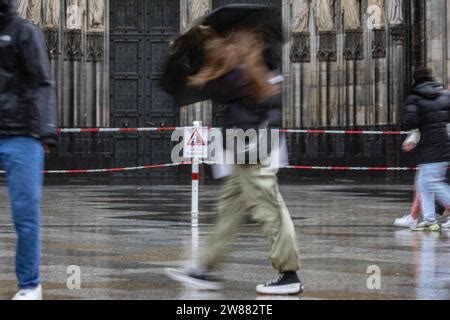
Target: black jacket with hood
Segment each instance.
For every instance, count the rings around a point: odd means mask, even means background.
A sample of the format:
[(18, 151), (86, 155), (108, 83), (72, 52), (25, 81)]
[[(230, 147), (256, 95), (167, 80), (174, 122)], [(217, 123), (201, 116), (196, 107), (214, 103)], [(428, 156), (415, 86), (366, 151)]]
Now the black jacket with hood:
[(44, 144), (52, 145), (56, 144), (57, 138), (56, 132), (57, 128), (57, 113), (55, 91), (52, 83), (48, 53), (43, 35), (38, 28), (30, 22), (19, 17), (16, 12), (15, 0), (0, 0), (0, 137), (23, 136), (29, 136), (41, 140)]
[(450, 162), (450, 142), (447, 130), (447, 125), (450, 121), (450, 92), (442, 87), (442, 85), (433, 81), (426, 81), (415, 86), (411, 94), (407, 99), (406, 106), (405, 125), (410, 129), (419, 129), (421, 133), (421, 140), (417, 148), (419, 164), (426, 164), (444, 162)]

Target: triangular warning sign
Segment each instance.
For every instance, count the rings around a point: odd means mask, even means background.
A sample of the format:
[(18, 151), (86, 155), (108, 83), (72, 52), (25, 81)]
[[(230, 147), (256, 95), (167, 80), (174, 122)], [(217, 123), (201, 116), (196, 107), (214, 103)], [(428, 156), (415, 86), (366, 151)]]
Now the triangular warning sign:
[(198, 130), (199, 129), (195, 128), (189, 140), (188, 141), (187, 145), (194, 146), (206, 146), (206, 144), (201, 134)]

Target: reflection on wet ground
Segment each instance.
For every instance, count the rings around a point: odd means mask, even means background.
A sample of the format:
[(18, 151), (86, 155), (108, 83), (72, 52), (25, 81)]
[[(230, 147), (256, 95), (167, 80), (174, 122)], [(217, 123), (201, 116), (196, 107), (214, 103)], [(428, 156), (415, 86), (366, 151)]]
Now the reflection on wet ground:
[[(182, 265), (191, 255), (190, 186), (87, 186), (50, 186), (45, 189), (42, 220), (43, 242), (42, 276), (45, 298), (50, 299), (270, 299), (275, 297), (257, 297), (254, 286), (273, 277), (274, 273), (267, 258), (267, 243), (258, 226), (248, 218), (233, 245), (233, 249), (223, 267), (223, 274), (227, 281), (225, 289), (219, 293), (197, 292), (168, 280), (163, 274), (164, 267)], [(281, 188), (296, 225), (303, 269), (300, 274), (307, 290), (299, 297), (286, 297), (286, 299), (450, 299), (450, 231), (439, 234), (414, 233), (392, 227), (392, 219), (408, 211), (412, 195), (410, 186), (384, 185), (361, 185), (342, 183), (338, 184), (283, 185)], [(8, 299), (16, 290), (13, 264), (15, 237), (9, 213), (6, 188), (0, 186), (0, 299)], [(215, 218), (214, 209), (220, 188), (216, 186), (202, 186), (200, 194), (200, 243), (208, 236)], [(81, 271), (81, 290), (69, 290), (66, 283), (71, 280), (67, 267), (72, 265), (79, 266)], [(378, 266), (381, 273), (381, 290), (372, 290), (367, 287), (372, 278), (368, 271), (369, 266)]]

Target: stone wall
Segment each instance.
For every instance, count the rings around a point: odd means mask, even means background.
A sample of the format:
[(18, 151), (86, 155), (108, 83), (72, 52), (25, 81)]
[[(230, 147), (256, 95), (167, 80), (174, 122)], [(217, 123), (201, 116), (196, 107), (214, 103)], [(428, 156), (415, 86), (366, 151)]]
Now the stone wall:
[[(193, 121), (202, 121), (204, 125), (210, 126), (213, 124), (212, 105), (211, 101), (206, 101), (204, 102), (198, 103), (188, 106), (182, 106), (180, 114), (180, 125), (185, 126), (192, 125)], [(212, 8), (212, 4), (210, 0), (180, 0), (181, 12), (180, 10), (181, 27), (181, 31), (186, 30), (193, 21), (205, 14)]]
[[(411, 77), (411, 67), (414, 62), (411, 52), (420, 54), (422, 46), (426, 47), (427, 61), (435, 70), (440, 80), (449, 83), (450, 66), (448, 33), (450, 28), (447, 21), (450, 16), (448, 0), (425, 1), (421, 0), (279, 0), (282, 8), (283, 21), (287, 39), (283, 52), (283, 71), (286, 77), (284, 99), (284, 127), (332, 127), (395, 126), (400, 123), (404, 97)], [(43, 27), (49, 47), (55, 80), (57, 84), (61, 118), (61, 126), (108, 126), (110, 121), (109, 100), (109, 42), (109, 1), (95, 0), (18, 0), (21, 14)], [(212, 8), (213, 0), (180, 0), (181, 18), (181, 29), (185, 29), (194, 20)], [(188, 124), (195, 120), (201, 120), (208, 125), (213, 124), (215, 115), (210, 101), (182, 108), (180, 115), (181, 125)], [(416, 42), (411, 42), (417, 3), (422, 3), (426, 12), (426, 30)], [(236, 2), (259, 2), (251, 0), (241, 0)]]
[(106, 18), (108, 10), (108, 1), (100, 0), (18, 0), (19, 14), (41, 27), (44, 33), (49, 51), (54, 81), (57, 87), (60, 122), (61, 127), (80, 127), (109, 126), (109, 105), (108, 101), (109, 89), (108, 58), (108, 31), (108, 19)]
[(337, 0), (288, 0), (283, 3), (285, 24), (290, 36), (290, 42), (285, 45), (284, 68), (287, 81), (285, 108), (285, 126), (294, 127), (350, 127), (395, 125), (399, 123), (404, 94), (404, 80), (407, 75), (409, 64), (405, 49), (406, 24), (409, 22), (410, 2), (399, 0), (365, 0), (359, 1)]
[[(282, 8), (283, 22), (287, 41), (283, 49), (283, 72), (285, 76), (283, 117), (284, 127), (305, 128), (369, 128), (387, 130), (399, 128), (405, 95), (411, 84), (412, 65), (428, 62), (443, 80), (449, 82), (448, 34), (449, 0), (357, 0), (235, 0), (240, 3), (273, 3)], [(88, 126), (124, 126), (122, 121), (110, 122), (111, 117), (120, 117), (110, 113), (110, 72), (114, 79), (114, 62), (110, 64), (110, 17), (118, 17), (126, 24), (140, 23), (136, 17), (153, 17), (150, 13), (132, 9), (131, 18), (119, 8), (109, 15), (109, 5), (114, 1), (74, 0), (20, 0), (20, 9), (22, 14), (42, 27), (48, 44), (54, 76), (57, 85), (62, 127)], [(366, 136), (289, 135), (289, 140), (292, 163), (308, 165), (402, 166), (408, 164), (399, 150), (402, 137)], [(155, 150), (168, 150), (162, 137), (138, 135), (114, 136), (82, 135), (62, 135), (58, 153), (52, 154), (49, 167), (57, 169), (111, 167), (122, 164), (116, 158), (123, 157), (128, 165), (157, 163)], [(215, 125), (222, 114), (209, 102), (182, 107), (179, 117), (170, 113), (169, 118), (185, 126), (195, 120), (201, 120), (207, 125)], [(180, 0), (180, 29), (184, 30), (196, 18), (220, 3), (227, 3), (232, 0)], [(157, 97), (138, 109), (143, 111), (134, 115), (139, 121), (129, 125), (159, 125), (160, 121), (153, 123), (147, 121), (151, 111), (160, 112), (164, 99)], [(177, 29), (168, 34), (162, 29), (152, 35), (164, 39), (177, 33)], [(128, 35), (124, 29), (123, 39), (125, 55), (132, 54), (133, 48), (126, 46)], [(123, 104), (139, 104), (140, 98), (128, 99), (125, 94)], [(130, 145), (126, 139), (134, 139), (139, 148), (129, 153)], [(149, 80), (156, 80), (161, 55), (157, 55), (154, 79), (150, 76)], [(150, 56), (134, 55), (137, 60), (153, 61)], [(121, 1), (122, 7), (131, 8), (128, 1)], [(153, 96), (148, 89), (140, 94)], [(122, 139), (125, 147), (113, 142)], [(169, 2), (158, 0), (162, 7)]]
[[(414, 1), (394, 0), (279, 0), (281, 4), (285, 32), (288, 40), (283, 49), (283, 70), (286, 80), (285, 85), (283, 119), (285, 127), (360, 127), (397, 126), (401, 121), (404, 97), (407, 91), (413, 60), (412, 54), (411, 27)], [(194, 120), (201, 120), (208, 124), (214, 123), (215, 114), (210, 102), (184, 107), (181, 114), (181, 124), (190, 123)], [(182, 29), (186, 27), (197, 17), (213, 7), (213, 1), (203, 0), (181, 0)], [(265, 1), (242, 0), (237, 2), (257, 3)]]
[(450, 23), (448, 22), (450, 18), (450, 0), (435, 0), (433, 1), (426, 1), (426, 39), (427, 63), (434, 71), (437, 78), (448, 87), (450, 84), (450, 42), (448, 38), (450, 34)]

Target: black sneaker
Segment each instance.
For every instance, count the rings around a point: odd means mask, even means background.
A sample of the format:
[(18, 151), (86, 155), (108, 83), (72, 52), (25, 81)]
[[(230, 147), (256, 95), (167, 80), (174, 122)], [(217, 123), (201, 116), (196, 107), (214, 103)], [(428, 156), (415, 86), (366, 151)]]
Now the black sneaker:
[(209, 290), (216, 291), (222, 289), (222, 284), (220, 279), (210, 272), (197, 269), (177, 269), (167, 268), (165, 271), (166, 275), (173, 280), (189, 285), (201, 290)]
[(258, 285), (256, 288), (256, 291), (261, 294), (272, 295), (292, 295), (301, 293), (304, 289), (303, 285), (299, 279), (296, 272), (281, 272), (278, 277), (262, 285)]

